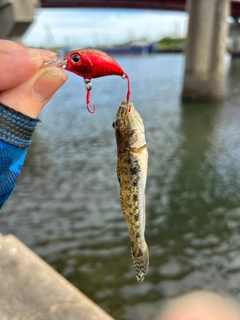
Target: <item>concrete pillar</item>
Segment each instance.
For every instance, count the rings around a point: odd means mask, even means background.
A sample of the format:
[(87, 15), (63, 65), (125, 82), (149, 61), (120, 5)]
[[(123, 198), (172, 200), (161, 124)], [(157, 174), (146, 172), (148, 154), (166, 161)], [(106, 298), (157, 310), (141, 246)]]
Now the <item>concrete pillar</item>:
[(231, 42), (229, 46), (229, 51), (233, 57), (237, 56), (238, 58), (240, 55), (240, 23), (238, 18), (234, 18), (234, 21), (231, 23), (230, 28), (230, 32)]
[(183, 89), (182, 94), (182, 100), (187, 101), (199, 101), (218, 100), (222, 98), (223, 94), (224, 57), (226, 50), (226, 40), (228, 29), (227, 17), (229, 16), (229, 0), (187, 0), (187, 9), (189, 13), (189, 20), (187, 41), (185, 51), (185, 72)]
[(5, 39), (10, 39), (18, 41), (33, 21), (34, 17), (35, 0), (2, 0), (0, 3), (0, 38)]

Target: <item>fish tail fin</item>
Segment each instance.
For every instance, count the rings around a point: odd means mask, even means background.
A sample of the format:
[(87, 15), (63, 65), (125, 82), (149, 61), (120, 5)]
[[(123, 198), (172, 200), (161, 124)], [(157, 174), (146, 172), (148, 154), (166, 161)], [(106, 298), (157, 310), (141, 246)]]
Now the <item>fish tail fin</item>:
[(132, 256), (134, 268), (135, 269), (136, 277), (138, 282), (143, 282), (145, 274), (147, 273), (149, 262), (149, 257), (148, 246), (146, 245), (144, 249), (140, 248), (137, 248), (136, 253), (135, 255), (132, 251)]

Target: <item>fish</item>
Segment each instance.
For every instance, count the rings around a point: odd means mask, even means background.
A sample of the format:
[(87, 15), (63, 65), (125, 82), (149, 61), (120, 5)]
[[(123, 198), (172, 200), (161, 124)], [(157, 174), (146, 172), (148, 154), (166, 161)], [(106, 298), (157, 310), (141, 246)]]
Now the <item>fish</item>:
[(117, 148), (117, 175), (120, 187), (120, 203), (126, 222), (130, 238), (131, 254), (136, 275), (137, 281), (142, 282), (147, 272), (149, 263), (149, 255), (148, 248), (145, 238), (146, 212), (145, 214), (146, 204), (145, 189), (146, 185), (148, 164), (148, 153), (143, 121), (140, 115), (134, 107), (133, 103), (122, 101), (117, 111), (115, 120), (113, 123), (113, 128), (115, 129), (115, 133)]

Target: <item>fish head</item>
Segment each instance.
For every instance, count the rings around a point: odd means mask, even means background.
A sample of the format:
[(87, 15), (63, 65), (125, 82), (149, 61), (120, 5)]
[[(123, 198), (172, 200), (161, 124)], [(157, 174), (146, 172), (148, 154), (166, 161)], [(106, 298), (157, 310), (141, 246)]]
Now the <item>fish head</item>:
[(69, 52), (65, 54), (64, 59), (66, 62), (65, 70), (67, 70), (76, 74), (83, 77), (85, 79), (89, 79), (89, 81), (92, 77), (92, 63), (89, 57), (89, 50), (85, 49), (77, 49), (79, 50), (74, 50)]
[(123, 101), (119, 107), (116, 114), (116, 118), (113, 124), (115, 131), (116, 138), (123, 141), (126, 147), (133, 148), (137, 148), (141, 146), (146, 143), (145, 139), (144, 130), (144, 126), (143, 121), (140, 115), (134, 107), (132, 103), (128, 103)]

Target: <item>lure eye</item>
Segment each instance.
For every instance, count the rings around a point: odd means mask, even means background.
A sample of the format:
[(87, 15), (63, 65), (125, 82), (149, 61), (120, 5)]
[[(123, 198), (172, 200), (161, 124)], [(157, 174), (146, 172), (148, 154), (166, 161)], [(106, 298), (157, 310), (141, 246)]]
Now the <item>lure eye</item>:
[(121, 127), (123, 124), (121, 119), (117, 119), (115, 123), (115, 124), (117, 127)]
[(72, 62), (75, 62), (76, 63), (80, 61), (80, 55), (78, 54), (73, 54), (71, 57)]

